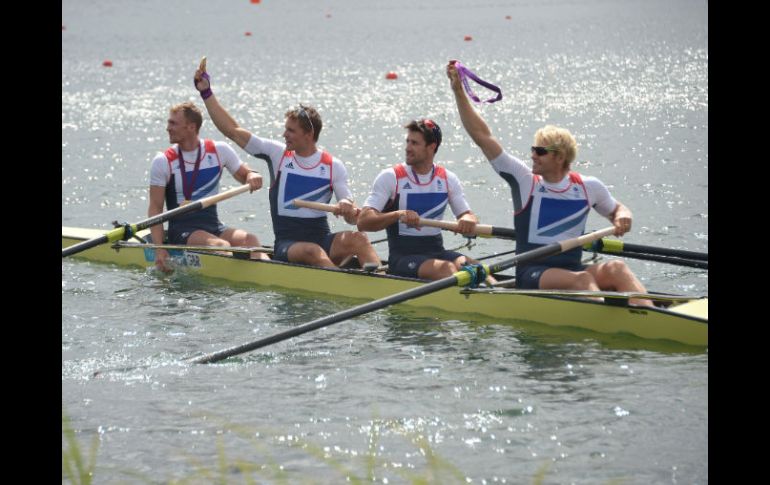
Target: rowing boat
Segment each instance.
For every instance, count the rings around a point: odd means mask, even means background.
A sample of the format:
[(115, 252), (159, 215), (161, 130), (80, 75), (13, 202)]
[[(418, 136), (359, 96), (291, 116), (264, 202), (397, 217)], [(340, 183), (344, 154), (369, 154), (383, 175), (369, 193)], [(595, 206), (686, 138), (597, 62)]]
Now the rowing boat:
[[(530, 290), (526, 291), (499, 288), (466, 290), (448, 288), (402, 303), (409, 306), (460, 314), (478, 315), (497, 320), (534, 322), (553, 326), (579, 328), (607, 334), (629, 334), (646, 339), (660, 339), (696, 346), (708, 346), (708, 298), (653, 294), (662, 307), (650, 308), (628, 304), (628, 295), (607, 292), (603, 302), (585, 298), (601, 294), (576, 294), (568, 292)], [(207, 277), (242, 283), (366, 300), (374, 300), (424, 284), (421, 280), (353, 269), (327, 269), (274, 261), (252, 260), (200, 250), (171, 251), (175, 259), (188, 270)], [(78, 253), (74, 257), (99, 262), (146, 268), (154, 265), (154, 251), (146, 248), (116, 248), (103, 244)], [(62, 226), (62, 248), (102, 235), (102, 230)], [(140, 238), (150, 233), (145, 230), (138, 233)]]

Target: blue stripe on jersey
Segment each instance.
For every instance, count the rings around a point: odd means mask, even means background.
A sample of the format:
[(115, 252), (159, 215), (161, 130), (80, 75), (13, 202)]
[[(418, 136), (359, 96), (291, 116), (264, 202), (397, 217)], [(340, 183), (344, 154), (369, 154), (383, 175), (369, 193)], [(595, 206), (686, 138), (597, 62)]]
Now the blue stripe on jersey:
[(585, 199), (577, 200), (551, 199), (553, 198), (542, 198), (539, 210), (537, 227), (541, 228), (566, 219), (574, 217), (587, 209), (587, 202)]
[(300, 199), (314, 201), (322, 200), (329, 201), (331, 198), (331, 189), (329, 179), (315, 177), (301, 176), (288, 172), (284, 186), (284, 205), (288, 202), (287, 209), (294, 199)]
[(554, 236), (562, 233), (573, 227), (583, 224), (583, 222), (587, 217), (589, 209), (587, 205), (582, 212), (582, 214), (578, 214), (580, 217), (574, 217), (570, 220), (564, 222), (545, 231), (538, 231), (538, 236)]
[(443, 216), (443, 214), (447, 204), (444, 201), (444, 203), (434, 210), (426, 213), (421, 217), (425, 218), (436, 219), (441, 219)]
[(447, 195), (444, 191), (443, 193), (407, 193), (407, 210), (412, 210), (418, 213), (422, 218), (430, 218), (442, 214), (447, 203)]
[[(220, 168), (217, 166), (201, 169), (199, 169), (193, 194), (195, 199), (202, 198), (217, 193), (218, 185), (221, 174)], [(188, 184), (192, 182), (192, 173), (186, 172), (186, 178)]]

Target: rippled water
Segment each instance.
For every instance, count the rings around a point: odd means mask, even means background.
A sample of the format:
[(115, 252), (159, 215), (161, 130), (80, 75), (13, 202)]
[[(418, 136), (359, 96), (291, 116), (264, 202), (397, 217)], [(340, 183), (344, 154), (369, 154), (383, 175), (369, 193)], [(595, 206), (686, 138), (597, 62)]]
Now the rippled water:
[[(185, 357), (249, 341), (351, 306), (355, 301), (227, 285), (182, 274), (171, 277), (66, 259), (62, 263), (62, 405), (84, 445), (98, 435), (97, 482), (137, 481), (136, 474), (158, 481), (192, 477), (204, 484), (218, 468), (218, 452), (233, 466), (240, 460), (265, 467), (255, 475), (268, 483), (283, 471), (290, 481), (334, 483), (345, 477), (334, 462), (363, 480), (372, 468), (377, 482), (397, 483), (418, 475), (439, 483), (529, 482), (542, 473), (546, 483), (708, 483), (708, 354), (674, 346), (656, 346), (581, 332), (423, 314), (397, 308), (377, 312), (217, 365), (193, 367), (177, 363)], [(636, 217), (628, 242), (708, 251), (708, 10), (706, 1), (620, 1), (358, 2), (352, 1), (239, 2), (186, 0), (117, 2), (84, 0), (62, 4), (62, 225), (108, 228), (113, 219), (136, 221), (146, 218), (148, 171), (153, 155), (168, 146), (165, 124), (168, 106), (188, 99), (199, 102), (190, 78), (201, 55), (206, 55), (215, 93), (238, 121), (260, 135), (281, 138), (283, 111), (300, 102), (316, 105), (325, 120), (320, 144), (347, 163), (354, 195), (361, 203), (378, 171), (403, 159), (404, 122), (423, 115), (437, 120), (445, 136), (437, 157), (461, 176), (469, 202), (484, 223), (511, 226), (510, 192), (462, 130), (444, 72), (447, 59), (456, 58), (503, 89), (504, 101), (480, 109), (508, 151), (526, 158), (534, 130), (548, 122), (566, 126), (576, 134), (580, 147), (576, 169), (601, 178)], [(632, 260), (628, 262), (650, 289), (695, 294), (708, 293), (708, 272)], [(255, 231), (267, 243), (273, 239), (265, 190), (221, 203), (223, 221)], [(481, 240), (468, 254), (479, 256), (509, 249), (505, 241)], [(231, 466), (224, 472), (231, 483), (247, 480)], [(201, 135), (222, 139), (207, 118)], [(432, 451), (444, 462), (432, 469), (425, 454)], [(588, 227), (601, 228), (606, 223), (594, 214)], [(399, 74), (396, 82), (384, 79), (389, 70)], [(446, 235), (448, 245), (463, 242)]]

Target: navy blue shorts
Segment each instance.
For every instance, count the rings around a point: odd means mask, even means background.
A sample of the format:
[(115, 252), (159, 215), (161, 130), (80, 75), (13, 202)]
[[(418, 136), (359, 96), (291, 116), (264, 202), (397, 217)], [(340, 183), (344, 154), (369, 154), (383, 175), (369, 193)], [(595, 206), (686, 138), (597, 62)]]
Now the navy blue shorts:
[(407, 277), (418, 278), (418, 271), (421, 264), (430, 259), (436, 259), (448, 261), (454, 261), (458, 258), (464, 255), (455, 251), (445, 250), (440, 252), (421, 254), (404, 255), (394, 254), (389, 256), (388, 266), (388, 273), (395, 275)]
[(197, 230), (202, 230), (219, 237), (227, 228), (221, 222), (217, 224), (200, 224), (192, 225), (180, 224), (175, 224), (168, 229), (168, 240), (169, 244), (187, 244), (187, 240), (191, 234)]
[(301, 242), (308, 242), (318, 244), (331, 258), (330, 251), (334, 239), (337, 233), (329, 233), (327, 235), (307, 240), (292, 240), (288, 239), (276, 240), (274, 246), (274, 254), (272, 259), (280, 261), (289, 262), (288, 257), (288, 253), (289, 249), (293, 244)]
[(583, 265), (578, 265), (566, 268), (560, 267), (541, 265), (531, 265), (519, 269), (516, 273), (516, 288), (523, 289), (539, 289), (539, 282), (546, 269), (554, 268), (565, 269), (569, 271), (583, 271), (587, 267)]

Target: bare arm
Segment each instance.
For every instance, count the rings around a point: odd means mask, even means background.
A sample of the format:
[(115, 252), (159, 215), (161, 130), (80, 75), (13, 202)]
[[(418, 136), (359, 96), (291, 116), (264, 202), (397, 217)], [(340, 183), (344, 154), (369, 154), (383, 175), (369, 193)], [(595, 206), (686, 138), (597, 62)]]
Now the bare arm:
[[(165, 187), (151, 185), (149, 192), (149, 196), (148, 217), (153, 217), (163, 212), (165, 201)], [(168, 272), (172, 270), (166, 263), (169, 257), (168, 252), (164, 249), (155, 249), (156, 266), (163, 271)], [(163, 224), (157, 224), (150, 227), (153, 243), (158, 244), (163, 244), (164, 240)]]
[(419, 227), (419, 216), (415, 211), (405, 210), (401, 210), (383, 213), (371, 207), (364, 207), (359, 214), (357, 226), (360, 231), (379, 231), (401, 220), (407, 224), (412, 226)]
[(447, 68), (447, 75), (450, 81), (450, 85), (454, 95), (462, 123), (466, 131), (480, 148), (488, 160), (492, 160), (498, 157), (503, 151), (502, 147), (498, 141), (493, 137), (489, 128), (486, 123), (471, 105), (462, 88), (462, 84), (453, 61), (449, 61)]
[(609, 220), (612, 222), (616, 229), (614, 235), (621, 236), (630, 231), (632, 224), (633, 215), (629, 209), (618, 201), (616, 208), (610, 215)]
[[(251, 136), (250, 132), (239, 125), (225, 109), (221, 106), (213, 93), (203, 100), (207, 110), (214, 124), (221, 133), (239, 145), (241, 148), (245, 148)], [(195, 88), (202, 92), (210, 88), (210, 82), (207, 76), (203, 76), (206, 72), (203, 66), (197, 69), (194, 76)]]
[(243, 163), (237, 171), (233, 175), (234, 178), (241, 183), (244, 184), (248, 183), (250, 186), (250, 192), (258, 190), (262, 187), (263, 181), (261, 174), (260, 174), (255, 171), (251, 170), (247, 164)]

